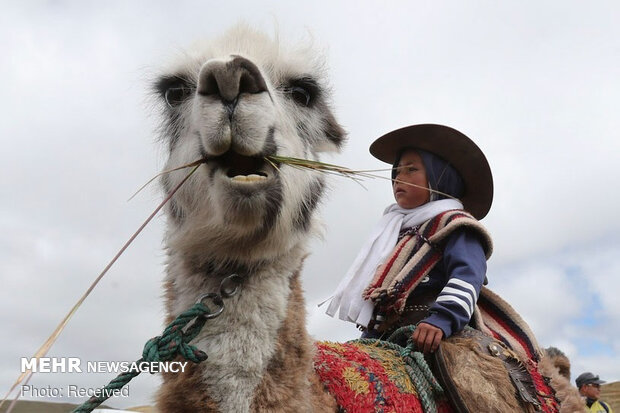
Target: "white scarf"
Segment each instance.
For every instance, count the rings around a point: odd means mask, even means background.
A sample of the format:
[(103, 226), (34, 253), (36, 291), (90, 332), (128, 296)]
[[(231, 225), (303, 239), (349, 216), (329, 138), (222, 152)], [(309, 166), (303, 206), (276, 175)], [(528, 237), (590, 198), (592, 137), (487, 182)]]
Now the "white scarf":
[(356, 258), (337, 288), (326, 311), (327, 314), (333, 317), (340, 308), (338, 316), (342, 320), (351, 322), (366, 327), (371, 318), (374, 308), (372, 301), (362, 299), (363, 290), (371, 283), (377, 269), (391, 253), (397, 241), (401, 229), (414, 227), (420, 225), (439, 214), (446, 211), (456, 209), (463, 209), (462, 203), (454, 199), (444, 199), (436, 201), (431, 201), (413, 209), (405, 209), (393, 204), (386, 208), (383, 216), (358, 254)]

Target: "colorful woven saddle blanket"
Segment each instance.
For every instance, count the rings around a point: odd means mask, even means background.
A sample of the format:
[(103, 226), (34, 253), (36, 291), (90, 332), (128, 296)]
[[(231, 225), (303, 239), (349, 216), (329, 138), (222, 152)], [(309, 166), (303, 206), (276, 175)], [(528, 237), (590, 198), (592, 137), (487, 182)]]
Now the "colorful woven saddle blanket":
[[(314, 367), (326, 389), (334, 396), (342, 411), (360, 413), (398, 413), (403, 412), (446, 413), (454, 411), (449, 402), (446, 394), (431, 371), (422, 353), (416, 352), (408, 339), (413, 333), (415, 326), (407, 326), (396, 331), (387, 341), (367, 339), (356, 340), (345, 343), (316, 342), (317, 350), (314, 362)], [(559, 413), (559, 404), (547, 378), (540, 373), (538, 366), (542, 353), (527, 323), (501, 297), (484, 287), (479, 298), (473, 321), (475, 328), (496, 340), (517, 355), (531, 377), (537, 399), (536, 410), (546, 413)], [(395, 344), (407, 342), (406, 348)]]
[(448, 413), (452, 411), (440, 386), (432, 374), (421, 353), (416, 353), (390, 342), (370, 339), (361, 339), (345, 343), (316, 342), (317, 350), (314, 363), (314, 367), (326, 389), (334, 396), (342, 411), (349, 413), (398, 413), (411, 412), (415, 413), (432, 412)]

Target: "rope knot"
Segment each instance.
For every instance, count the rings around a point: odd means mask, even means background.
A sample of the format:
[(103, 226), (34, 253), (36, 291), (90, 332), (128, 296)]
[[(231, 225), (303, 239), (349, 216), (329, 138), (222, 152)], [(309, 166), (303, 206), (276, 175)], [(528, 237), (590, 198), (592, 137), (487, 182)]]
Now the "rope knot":
[[(177, 317), (164, 331), (162, 335), (154, 337), (147, 341), (143, 350), (142, 357), (143, 361), (151, 362), (170, 361), (174, 359), (179, 355), (186, 359), (195, 363), (199, 363), (207, 359), (207, 354), (197, 348), (189, 343), (197, 335), (207, 319), (205, 315), (211, 314), (209, 308), (201, 303), (197, 303), (191, 308)], [(194, 321), (185, 331), (183, 330), (193, 319)]]
[[(161, 336), (154, 337), (147, 341), (143, 349), (142, 358), (135, 362), (138, 366), (144, 363), (171, 361), (179, 356), (195, 363), (199, 363), (207, 359), (207, 354), (195, 347), (189, 344), (199, 333), (207, 320), (218, 317), (225, 308), (221, 297), (230, 298), (238, 292), (239, 275), (233, 274), (223, 280), (220, 287), (221, 293), (210, 293), (203, 296), (188, 310), (182, 313), (168, 325)], [(120, 389), (135, 377), (140, 374), (141, 370), (122, 373), (101, 389), (101, 395), (94, 396), (72, 411), (72, 413), (87, 413), (91, 412), (104, 401), (110, 397), (109, 390)], [(207, 301), (213, 302), (215, 310), (211, 310), (203, 303)]]

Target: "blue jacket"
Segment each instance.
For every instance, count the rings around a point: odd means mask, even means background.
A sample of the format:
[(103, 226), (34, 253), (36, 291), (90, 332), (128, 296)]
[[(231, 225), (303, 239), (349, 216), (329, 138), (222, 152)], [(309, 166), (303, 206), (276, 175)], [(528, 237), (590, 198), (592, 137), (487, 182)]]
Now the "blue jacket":
[[(438, 294), (436, 301), (429, 310), (429, 315), (422, 321), (440, 328), (444, 332), (444, 339), (464, 329), (471, 319), (475, 305), (486, 276), (486, 258), (483, 243), (478, 234), (470, 230), (463, 228), (454, 231), (448, 238), (444, 245), (442, 258), (410, 294), (412, 305), (416, 303), (415, 296), (428, 296), (431, 291), (433, 295)], [(367, 338), (381, 338), (382, 334), (375, 330), (364, 330), (362, 337)]]
[(414, 301), (416, 295), (421, 295), (428, 291), (441, 291), (435, 302), (430, 309), (430, 315), (422, 321), (442, 329), (445, 338), (462, 330), (470, 321), (481, 288), (485, 279), (487, 266), (485, 253), (482, 242), (477, 234), (466, 229), (457, 229), (449, 237), (444, 247), (442, 258), (429, 273), (412, 292), (410, 296)]

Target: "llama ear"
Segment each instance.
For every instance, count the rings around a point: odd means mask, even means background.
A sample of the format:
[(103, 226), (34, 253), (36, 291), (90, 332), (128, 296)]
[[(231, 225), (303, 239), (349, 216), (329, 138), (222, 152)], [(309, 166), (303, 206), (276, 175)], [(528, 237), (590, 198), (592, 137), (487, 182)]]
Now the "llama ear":
[(337, 121), (331, 111), (328, 110), (323, 120), (323, 132), (326, 140), (320, 143), (317, 146), (316, 150), (320, 152), (340, 152), (347, 138), (347, 133)]

